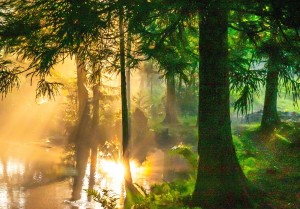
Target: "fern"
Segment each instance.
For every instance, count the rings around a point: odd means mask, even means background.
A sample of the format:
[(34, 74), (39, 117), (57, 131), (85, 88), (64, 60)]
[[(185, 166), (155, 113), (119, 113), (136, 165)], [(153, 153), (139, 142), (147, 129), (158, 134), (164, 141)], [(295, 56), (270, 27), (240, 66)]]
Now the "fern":
[(88, 196), (92, 196), (93, 200), (101, 204), (101, 206), (105, 209), (115, 209), (116, 207), (118, 198), (117, 198), (115, 194), (113, 194), (110, 190), (106, 189), (101, 189), (101, 192), (98, 191), (93, 189), (86, 189), (88, 190), (84, 190), (88, 193)]

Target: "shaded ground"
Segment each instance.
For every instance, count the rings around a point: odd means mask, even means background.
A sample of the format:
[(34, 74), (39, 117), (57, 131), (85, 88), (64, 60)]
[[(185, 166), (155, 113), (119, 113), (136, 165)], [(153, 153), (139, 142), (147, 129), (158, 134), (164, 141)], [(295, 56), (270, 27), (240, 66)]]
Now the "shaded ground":
[(252, 124), (240, 126), (234, 130), (234, 139), (236, 146), (238, 155), (245, 173), (249, 180), (263, 192), (258, 194), (257, 197), (262, 208), (291, 209), (300, 208), (300, 127), (300, 123), (284, 123), (270, 136), (261, 135), (259, 132), (259, 124)]

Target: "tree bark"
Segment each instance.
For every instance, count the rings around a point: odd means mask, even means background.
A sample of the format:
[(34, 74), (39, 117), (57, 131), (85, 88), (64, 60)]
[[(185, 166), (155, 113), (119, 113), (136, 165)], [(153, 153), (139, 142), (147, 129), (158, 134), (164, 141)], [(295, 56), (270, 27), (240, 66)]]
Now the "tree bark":
[(248, 195), (246, 180), (238, 161), (232, 139), (230, 119), (229, 96), (229, 79), (228, 56), (228, 4), (230, 3), (225, 0), (214, 1), (209, 4), (202, 10), (199, 25), (200, 34), (199, 39), (200, 63), (199, 108), (199, 123), (198, 127), (199, 135), (199, 145), (198, 143), (199, 160), (197, 178), (192, 198), (192, 205), (196, 206), (200, 206), (206, 209), (224, 209), (251, 208)]
[(119, 22), (120, 44), (120, 63), (121, 85), (121, 92), (122, 114), (122, 150), (124, 169), (124, 176), (126, 191), (131, 190), (135, 186), (133, 186), (129, 160), (130, 155), (129, 150), (129, 126), (127, 100), (127, 95), (126, 97), (127, 92), (126, 79), (125, 58), (125, 50), (124, 29), (124, 11), (122, 7), (120, 10), (119, 18)]
[(176, 102), (175, 83), (175, 75), (169, 75), (166, 77), (167, 85), (167, 89), (166, 108), (166, 115), (164, 121), (164, 123), (171, 124), (177, 123), (178, 122), (176, 108)]
[(261, 125), (261, 130), (266, 133), (269, 133), (273, 131), (280, 123), (280, 119), (278, 115), (277, 108), (278, 85), (279, 79), (279, 69), (276, 64), (278, 58), (277, 49), (276, 48), (272, 49), (271, 48), (269, 55), (268, 68), (266, 82), (266, 87), (264, 105), (262, 118)]

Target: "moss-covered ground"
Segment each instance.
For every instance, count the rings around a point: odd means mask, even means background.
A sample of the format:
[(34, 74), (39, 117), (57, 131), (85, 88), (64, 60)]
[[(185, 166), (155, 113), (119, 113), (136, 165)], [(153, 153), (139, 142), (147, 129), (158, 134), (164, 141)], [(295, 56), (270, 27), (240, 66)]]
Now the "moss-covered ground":
[(296, 123), (282, 123), (275, 132), (269, 135), (264, 135), (259, 132), (259, 124), (254, 124), (242, 125), (234, 128), (233, 132), (236, 149), (239, 159), (245, 174), (253, 186), (257, 188), (260, 192), (254, 193), (254, 197), (261, 208), (292, 209), (300, 208), (300, 124)]

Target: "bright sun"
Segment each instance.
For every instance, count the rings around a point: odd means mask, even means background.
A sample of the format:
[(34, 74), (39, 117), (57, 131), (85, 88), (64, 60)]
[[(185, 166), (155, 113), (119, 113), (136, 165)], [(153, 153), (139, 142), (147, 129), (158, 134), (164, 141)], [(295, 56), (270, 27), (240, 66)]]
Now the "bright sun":
[[(115, 181), (122, 182), (124, 178), (124, 166), (121, 162), (117, 162), (112, 160), (107, 160), (103, 159), (99, 161), (99, 166), (102, 172), (108, 177)], [(131, 173), (133, 178), (135, 178), (137, 174), (141, 172), (143, 168), (139, 167), (138, 167), (137, 163), (133, 161), (131, 161), (130, 164)]]

